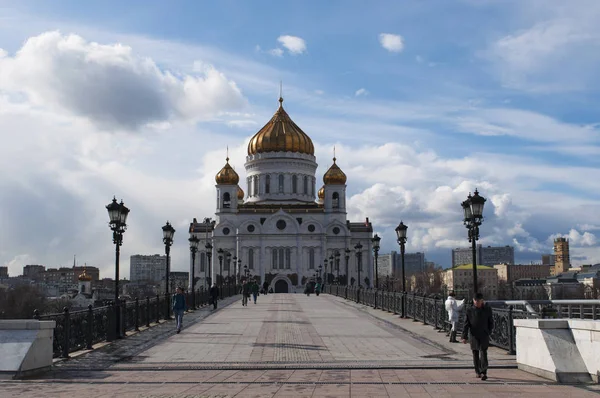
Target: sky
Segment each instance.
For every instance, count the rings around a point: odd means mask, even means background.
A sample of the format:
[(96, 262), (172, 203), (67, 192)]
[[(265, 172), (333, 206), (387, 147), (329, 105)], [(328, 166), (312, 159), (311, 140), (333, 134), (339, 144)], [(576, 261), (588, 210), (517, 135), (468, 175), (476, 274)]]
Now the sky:
[(164, 253), (161, 228), (168, 219), (176, 228), (172, 257), (172, 270), (188, 270), (188, 226), (193, 218), (214, 217), (215, 199), (214, 177), (228, 155), (243, 181), (248, 141), (274, 114), (282, 81), (284, 105), (291, 117), (314, 140), (319, 179), (331, 164), (335, 145), (338, 164), (348, 176), (348, 218), (354, 222), (369, 218), (381, 237), (382, 253), (398, 250), (394, 229), (401, 219), (408, 227), (407, 252), (424, 251), (427, 259), (446, 267), (451, 264), (451, 248), (469, 246), (460, 203), (476, 188), (487, 199), (479, 244), (514, 246), (517, 263), (540, 261), (542, 253), (551, 253), (555, 236), (569, 237), (573, 265), (600, 262), (600, 115), (600, 29), (600, 1), (507, 0), (305, 1), (96, 1), (0, 1), (0, 264), (8, 265), (10, 275), (21, 275), (23, 265), (70, 266), (74, 260), (101, 268), (101, 277), (114, 277), (114, 250), (105, 207), (115, 195), (131, 209), (121, 251), (121, 276), (129, 277), (129, 255)]

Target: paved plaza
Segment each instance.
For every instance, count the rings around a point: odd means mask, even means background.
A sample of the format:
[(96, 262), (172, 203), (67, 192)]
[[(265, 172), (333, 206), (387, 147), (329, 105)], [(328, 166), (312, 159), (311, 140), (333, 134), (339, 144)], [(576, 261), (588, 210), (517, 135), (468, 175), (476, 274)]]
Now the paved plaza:
[(0, 383), (0, 396), (47, 397), (69, 397), (84, 394), (90, 397), (350, 397), (463, 397), (476, 396), (575, 397), (598, 396), (599, 386), (583, 385), (573, 386), (559, 385), (516, 369), (515, 358), (502, 350), (492, 347), (489, 353), (491, 365), (489, 380), (484, 382), (476, 378), (471, 367), (471, 355), (468, 345), (448, 343), (446, 335), (420, 323), (328, 295), (273, 294), (259, 297), (258, 303), (243, 308), (238, 298), (225, 299), (218, 311), (203, 309), (185, 316), (186, 325), (181, 334), (175, 334), (172, 323), (168, 322), (56, 365), (54, 371), (35, 379)]

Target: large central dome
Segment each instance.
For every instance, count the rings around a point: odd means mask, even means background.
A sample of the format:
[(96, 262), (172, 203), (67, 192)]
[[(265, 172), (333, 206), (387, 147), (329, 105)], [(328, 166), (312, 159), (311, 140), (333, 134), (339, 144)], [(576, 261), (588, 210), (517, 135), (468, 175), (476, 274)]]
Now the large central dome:
[(314, 146), (311, 140), (291, 119), (282, 107), (283, 98), (279, 98), (280, 105), (271, 120), (258, 132), (251, 139), (248, 146), (248, 155), (254, 155), (259, 153), (272, 152), (291, 152), (307, 154), (314, 156)]

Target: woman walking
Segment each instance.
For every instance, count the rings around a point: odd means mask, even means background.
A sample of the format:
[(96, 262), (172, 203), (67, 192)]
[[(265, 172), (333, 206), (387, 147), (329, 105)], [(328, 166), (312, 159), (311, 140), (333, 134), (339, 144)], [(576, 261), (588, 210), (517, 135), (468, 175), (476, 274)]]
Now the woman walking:
[(252, 292), (254, 304), (258, 303), (257, 302), (257, 297), (259, 293), (259, 286), (257, 282), (255, 280), (252, 285)]
[(182, 326), (183, 315), (187, 308), (186, 307), (185, 297), (183, 293), (183, 288), (177, 286), (176, 292), (173, 296), (172, 303), (172, 309), (175, 316), (176, 322), (176, 329), (178, 334), (180, 333)]

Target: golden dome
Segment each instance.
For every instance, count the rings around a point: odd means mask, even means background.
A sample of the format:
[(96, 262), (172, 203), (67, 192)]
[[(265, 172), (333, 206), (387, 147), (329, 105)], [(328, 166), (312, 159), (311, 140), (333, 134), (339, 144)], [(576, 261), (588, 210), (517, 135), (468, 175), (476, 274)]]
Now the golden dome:
[(347, 180), (345, 173), (337, 166), (336, 162), (336, 158), (334, 156), (333, 161), (334, 162), (332, 165), (324, 175), (323, 178), (324, 183), (328, 185), (335, 184), (344, 185)]
[(283, 98), (279, 97), (280, 106), (268, 123), (251, 138), (248, 147), (248, 155), (253, 155), (258, 153), (273, 152), (293, 152), (314, 155), (314, 146), (311, 140), (291, 119), (282, 107)]
[(215, 178), (216, 183), (220, 185), (224, 184), (227, 185), (237, 185), (239, 181), (239, 177), (235, 170), (228, 163), (229, 159), (227, 156), (226, 160), (226, 164), (217, 174)]
[(241, 187), (238, 186), (237, 196), (238, 200), (243, 200), (245, 195), (245, 194)]
[(325, 198), (325, 190), (323, 185), (319, 190), (318, 193), (318, 198), (322, 200)]
[(91, 276), (86, 274), (86, 270), (84, 269), (83, 273), (78, 276), (78, 280), (81, 281), (91, 281), (92, 279), (92, 277)]

